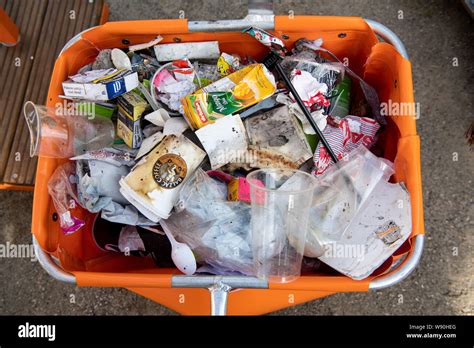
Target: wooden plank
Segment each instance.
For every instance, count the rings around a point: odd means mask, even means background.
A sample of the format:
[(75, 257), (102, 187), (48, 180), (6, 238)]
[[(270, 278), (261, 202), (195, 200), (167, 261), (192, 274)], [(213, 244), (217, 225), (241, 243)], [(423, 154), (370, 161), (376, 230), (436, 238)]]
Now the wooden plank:
[(0, 182), (0, 190), (7, 190), (26, 191), (32, 191), (34, 190), (34, 186), (30, 185), (26, 185), (8, 184), (1, 184)]
[(39, 39), (41, 25), (46, 9), (46, 0), (40, 0), (36, 1), (20, 1), (13, 4), (13, 8), (17, 7), (17, 11), (13, 19), (19, 28), (21, 35), (20, 44), (9, 48), (1, 47), (0, 50), (7, 50), (5, 58), (2, 62), (2, 89), (0, 95), (0, 137), (2, 140), (0, 147), (0, 173), (4, 173), (7, 162), (19, 119), (19, 115), (30, 72), (32, 67), (32, 60), (29, 58), (34, 55)]
[[(74, 6), (76, 13), (75, 26), (69, 25), (66, 37), (62, 42), (58, 41), (59, 44), (56, 49), (53, 59), (51, 59), (51, 71), (49, 75), (51, 74), (54, 67), (54, 63), (55, 59), (68, 40), (83, 30), (95, 25), (100, 21), (97, 17), (90, 17), (94, 15), (94, 7), (102, 8), (102, 1), (96, 1), (92, 7), (90, 2), (76, 0)], [(36, 166), (37, 162), (36, 159), (32, 159), (24, 163), (28, 164), (20, 170), (19, 182), (33, 183), (36, 171)], [(49, 80), (48, 79), (46, 88), (42, 88), (40, 99), (46, 101), (49, 84)], [(27, 129), (24, 130), (28, 133)]]
[[(64, 20), (59, 30), (65, 34), (58, 39), (54, 48), (48, 52), (51, 54), (46, 58), (47, 68), (44, 72), (49, 79), (41, 79), (41, 85), (39, 87), (33, 87), (33, 91), (37, 92), (36, 100), (41, 104), (45, 104), (46, 102), (50, 79), (54, 67), (54, 63), (60, 51), (69, 38), (75, 35), (80, 30), (80, 23), (84, 21), (84, 7), (88, 3), (84, 1), (77, 1), (72, 0), (66, 7), (65, 13), (59, 12), (59, 16), (64, 16), (65, 22)], [(20, 165), (19, 169), (17, 164), (12, 167), (13, 173), (18, 172), (20, 173), (17, 179), (19, 183), (33, 183), (37, 164), (37, 158), (32, 158), (27, 161), (23, 161)], [(16, 133), (23, 139), (27, 139), (29, 132), (25, 121), (23, 124), (23, 128)], [(71, 20), (70, 15), (70, 11), (75, 11), (75, 19)], [(42, 72), (32, 70), (32, 77), (34, 73), (41, 74)]]
[[(69, 16), (68, 12), (73, 4), (74, 0), (50, 0), (47, 7), (46, 14), (40, 33), (42, 44), (38, 46), (35, 55), (34, 64), (30, 74), (26, 92), (21, 104), (29, 100), (41, 105), (45, 104), (45, 97), (41, 100), (41, 95), (43, 91), (47, 92), (52, 66), (54, 65), (55, 55), (59, 41), (65, 40), (67, 27), (69, 20)], [(9, 183), (24, 183), (25, 176), (21, 177), (21, 167), (26, 165), (30, 162), (37, 162), (37, 158), (29, 158), (29, 135), (27, 127), (20, 110), (19, 121), (16, 128), (15, 139), (11, 148), (9, 157), (2, 182)]]
[[(48, 38), (48, 42), (44, 42), (36, 48), (35, 58), (21, 106), (28, 99), (40, 104), (45, 104), (49, 85), (50, 77), (58, 54), (68, 40), (75, 35), (85, 29), (99, 24), (103, 6), (103, 0), (97, 0), (92, 3), (87, 0), (49, 0), (43, 24), (40, 31), (40, 39)], [(13, 184), (30, 185), (34, 184), (34, 177), (36, 170), (37, 158), (29, 158), (29, 133), (26, 123), (20, 113), (20, 119), (15, 128), (15, 138), (12, 143), (3, 177), (3, 182)], [(70, 10), (75, 10), (75, 19), (70, 18)], [(17, 161), (20, 156), (21, 160)]]

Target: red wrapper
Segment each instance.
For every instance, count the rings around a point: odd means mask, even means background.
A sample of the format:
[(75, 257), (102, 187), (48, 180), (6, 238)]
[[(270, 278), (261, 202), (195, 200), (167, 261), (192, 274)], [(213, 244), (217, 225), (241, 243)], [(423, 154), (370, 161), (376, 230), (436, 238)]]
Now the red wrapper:
[[(369, 149), (374, 144), (376, 134), (380, 127), (377, 121), (373, 119), (349, 115), (342, 119), (337, 117), (327, 116), (328, 123), (323, 132), (325, 137), (338, 159), (343, 159), (344, 156), (356, 148), (362, 145)], [(313, 174), (318, 175), (322, 174), (333, 162), (325, 147), (319, 143), (317, 147), (313, 158), (315, 165)]]

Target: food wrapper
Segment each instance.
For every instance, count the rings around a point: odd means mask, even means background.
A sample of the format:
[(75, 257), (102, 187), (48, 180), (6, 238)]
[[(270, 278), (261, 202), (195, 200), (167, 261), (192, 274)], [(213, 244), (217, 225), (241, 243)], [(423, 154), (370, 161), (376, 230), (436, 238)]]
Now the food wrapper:
[(70, 159), (75, 161), (84, 160), (99, 160), (117, 166), (125, 165), (128, 166), (132, 166), (135, 164), (133, 158), (133, 153), (130, 151), (123, 151), (112, 148), (103, 148), (103, 149), (91, 151), (85, 153), (81, 155), (70, 158)]
[(271, 34), (261, 29), (254, 27), (250, 27), (242, 31), (246, 33), (253, 37), (261, 43), (275, 51), (279, 54), (283, 56), (287, 50), (286, 49), (284, 44), (282, 40)]
[(71, 234), (77, 231), (85, 225), (86, 222), (74, 216), (76, 207), (78, 207), (77, 189), (75, 182), (75, 172), (74, 163), (68, 162), (58, 166), (48, 181), (48, 192), (52, 198), (54, 207), (57, 212), (61, 229), (65, 235)]
[[(288, 56), (284, 58), (281, 64), (282, 68), (288, 76), (293, 76), (295, 70), (303, 71), (312, 76), (318, 82), (326, 85), (327, 87), (326, 95), (331, 95), (337, 83), (343, 78), (345, 69), (344, 70), (344, 65), (338, 62), (329, 62), (321, 63), (311, 60), (306, 59), (301, 53), (296, 56)], [(305, 53), (310, 51), (304, 51)]]
[[(328, 123), (323, 133), (328, 142), (338, 159), (341, 159), (350, 152), (360, 146), (364, 146), (369, 149), (374, 143), (376, 134), (380, 127), (376, 120), (368, 118), (349, 115), (342, 119), (337, 117), (327, 116)], [(315, 167), (313, 174), (318, 175), (322, 174), (331, 165), (332, 160), (326, 148), (319, 143), (314, 154), (314, 159)]]
[(292, 70), (292, 77), (291, 81), (295, 89), (302, 100), (305, 106), (310, 108), (314, 105), (325, 107), (328, 107), (330, 104), (329, 100), (325, 97), (328, 91), (328, 87), (325, 83), (321, 83), (316, 79), (308, 72), (297, 69)]
[(219, 58), (217, 62), (217, 69), (219, 73), (222, 77), (224, 77), (238, 70), (240, 66), (240, 59), (239, 57), (235, 55), (231, 55), (223, 52)]
[[(327, 54), (333, 58), (336, 62), (340, 63), (340, 67), (344, 69), (345, 74), (349, 75), (353, 80), (353, 81), (358, 82), (366, 99), (367, 103), (370, 107), (373, 118), (380, 124), (385, 125), (386, 121), (381, 112), (380, 101), (376, 90), (371, 86), (367, 83), (347, 66), (344, 65), (335, 54), (328, 50), (322, 47), (320, 43), (313, 42), (303, 39), (298, 41), (294, 46), (301, 48), (305, 47), (319, 53), (320, 52)], [(332, 88), (328, 82), (329, 92), (332, 92)], [(334, 81), (335, 84), (337, 82), (329, 76), (328, 76), (330, 80)]]
[(173, 207), (178, 197), (182, 184), (196, 169), (205, 157), (205, 152), (184, 136), (168, 135), (147, 155), (143, 157), (126, 177), (120, 180), (120, 191), (125, 198), (129, 201), (144, 215), (149, 219), (155, 222), (168, 218)]
[(183, 113), (182, 106), (180, 102), (180, 99), (193, 92), (198, 88), (194, 82), (196, 75), (195, 71), (191, 63), (187, 60), (178, 60), (164, 65), (159, 69), (156, 72), (152, 79), (152, 84), (151, 91), (157, 100), (167, 106), (173, 111), (178, 111), (179, 113)]
[(181, 100), (184, 110), (184, 114), (188, 122), (193, 129), (198, 129), (213, 122), (218, 119), (227, 115), (233, 114), (270, 96), (276, 91), (276, 85), (274, 76), (267, 70), (263, 64), (252, 64), (226, 77), (215, 82), (196, 92), (185, 97)]
[[(251, 202), (250, 191), (250, 185), (247, 180), (243, 177), (235, 177), (231, 175), (221, 171), (210, 170), (212, 171), (207, 171), (207, 174), (213, 178), (216, 178), (226, 183), (227, 185), (227, 201), (241, 201), (249, 203)], [(255, 185), (262, 187), (264, 187), (263, 182), (255, 180)], [(264, 196), (260, 197), (257, 197), (258, 202), (262, 204)]]
[(270, 150), (262, 149), (249, 144), (247, 151), (243, 155), (239, 157), (239, 161), (234, 163), (229, 163), (221, 169), (227, 172), (234, 172), (235, 170), (242, 169), (249, 171), (256, 168), (279, 168), (298, 169), (299, 166), (286, 155)]
[(221, 76), (216, 65), (211, 64), (207, 64), (196, 61), (192, 64), (195, 72), (195, 83), (201, 88), (206, 86), (216, 81), (221, 78)]
[(160, 222), (163, 228), (167, 229), (174, 236), (178, 242), (186, 243), (192, 250), (198, 262), (219, 270), (220, 274), (227, 272), (237, 272), (247, 275), (253, 275), (253, 263), (251, 243), (250, 222), (250, 214), (251, 208), (249, 204), (242, 202), (229, 202), (226, 198), (226, 188), (225, 184), (211, 178), (201, 169), (197, 169), (194, 175), (187, 180), (179, 194), (179, 199), (175, 207), (175, 212), (167, 219)]

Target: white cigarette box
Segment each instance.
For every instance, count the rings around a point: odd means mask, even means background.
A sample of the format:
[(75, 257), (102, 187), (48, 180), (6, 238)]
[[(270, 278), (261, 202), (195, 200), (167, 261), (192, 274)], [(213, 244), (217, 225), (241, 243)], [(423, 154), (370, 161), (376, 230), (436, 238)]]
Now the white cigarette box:
[(139, 82), (137, 72), (131, 72), (128, 74), (124, 75), (119, 78), (97, 83), (80, 83), (69, 80), (62, 83), (64, 94), (66, 97), (100, 101), (106, 101), (117, 97), (132, 90), (137, 87)]

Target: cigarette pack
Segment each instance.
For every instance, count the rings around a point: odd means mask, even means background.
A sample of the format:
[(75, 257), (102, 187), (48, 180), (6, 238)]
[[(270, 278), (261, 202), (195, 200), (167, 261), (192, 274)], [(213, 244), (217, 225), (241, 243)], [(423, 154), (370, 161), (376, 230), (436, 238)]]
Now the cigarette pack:
[(83, 83), (79, 82), (75, 82), (72, 80), (68, 80), (62, 83), (64, 94), (67, 97), (98, 101), (106, 101), (117, 97), (132, 90), (137, 87), (139, 82), (137, 72), (125, 71), (113, 74), (109, 77), (103, 78), (96, 82), (95, 81)]
[(143, 139), (142, 137), (141, 120), (143, 112), (147, 109), (148, 105), (144, 99), (134, 92), (129, 92), (117, 98), (118, 106), (117, 135), (131, 148), (139, 148)]

